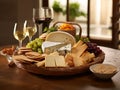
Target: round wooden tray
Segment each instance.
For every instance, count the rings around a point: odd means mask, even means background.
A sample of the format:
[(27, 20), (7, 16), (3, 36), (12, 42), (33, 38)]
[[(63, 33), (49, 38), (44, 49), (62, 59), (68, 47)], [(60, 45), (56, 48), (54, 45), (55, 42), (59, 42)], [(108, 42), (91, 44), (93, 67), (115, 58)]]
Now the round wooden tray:
[(102, 63), (104, 61), (105, 55), (103, 51), (102, 53), (97, 56), (99, 57), (94, 58), (94, 61), (88, 64), (77, 67), (65, 67), (61, 68), (63, 67), (59, 68), (55, 67), (50, 68), (42, 67), (37, 67), (36, 64), (27, 64), (19, 62), (16, 60), (14, 60), (14, 61), (17, 66), (17, 67), (32, 73), (44, 75), (53, 76), (60, 76), (73, 75), (83, 73), (88, 71), (91, 64), (92, 65), (98, 63)]

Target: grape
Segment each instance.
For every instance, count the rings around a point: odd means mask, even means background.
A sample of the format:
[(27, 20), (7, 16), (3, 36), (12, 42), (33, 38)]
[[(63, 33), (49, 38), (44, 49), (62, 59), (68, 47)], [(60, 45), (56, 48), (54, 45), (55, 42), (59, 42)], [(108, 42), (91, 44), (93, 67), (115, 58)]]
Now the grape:
[(27, 48), (31, 48), (33, 51), (37, 52), (42, 53), (42, 51), (41, 46), (43, 41), (39, 38), (36, 38), (36, 39), (30, 42), (26, 45)]
[(42, 53), (42, 49), (40, 48), (38, 48), (38, 52), (41, 53)]
[(37, 44), (40, 48), (42, 44), (41, 42), (37, 42)]
[(34, 43), (33, 46), (35, 48), (39, 47), (38, 46), (37, 43)]
[(27, 48), (31, 48), (31, 46), (29, 42), (27, 45)]
[(35, 47), (32, 48), (33, 51), (37, 51)]
[(87, 46), (88, 46), (87, 51), (91, 53), (94, 53), (96, 57), (97, 56), (103, 51), (97, 46), (97, 44), (96, 43), (86, 42)]

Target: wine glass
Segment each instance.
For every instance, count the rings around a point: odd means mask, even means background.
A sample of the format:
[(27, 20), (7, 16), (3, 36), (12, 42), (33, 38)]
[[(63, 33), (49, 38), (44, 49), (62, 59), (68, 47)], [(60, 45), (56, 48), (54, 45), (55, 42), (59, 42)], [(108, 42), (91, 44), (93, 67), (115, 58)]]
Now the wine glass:
[(39, 8), (35, 9), (34, 7), (33, 12), (33, 20), (37, 27), (37, 28), (40, 36), (42, 34), (45, 27), (49, 28), (49, 25), (53, 18), (53, 9), (49, 7), (41, 7), (43, 8)]
[(16, 40), (17, 39), (19, 42), (19, 47), (22, 47), (22, 42), (25, 38), (26, 36), (26, 32), (24, 30), (26, 25), (26, 21), (24, 24), (24, 26), (20, 24), (18, 26), (18, 23), (15, 23), (14, 28), (13, 34)]
[(37, 31), (37, 29), (35, 25), (32, 21), (27, 21), (26, 27), (25, 30), (26, 33), (29, 38), (29, 43), (32, 39), (33, 35), (35, 35)]

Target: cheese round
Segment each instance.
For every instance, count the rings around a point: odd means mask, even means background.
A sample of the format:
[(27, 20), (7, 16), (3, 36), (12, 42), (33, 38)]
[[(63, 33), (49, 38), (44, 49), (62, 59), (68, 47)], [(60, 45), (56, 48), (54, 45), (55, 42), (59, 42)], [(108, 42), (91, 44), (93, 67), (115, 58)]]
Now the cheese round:
[(70, 34), (62, 31), (55, 31), (57, 32), (52, 32), (47, 35), (46, 40), (46, 41), (59, 42), (71, 43), (72, 47), (76, 42), (76, 41), (74, 37)]

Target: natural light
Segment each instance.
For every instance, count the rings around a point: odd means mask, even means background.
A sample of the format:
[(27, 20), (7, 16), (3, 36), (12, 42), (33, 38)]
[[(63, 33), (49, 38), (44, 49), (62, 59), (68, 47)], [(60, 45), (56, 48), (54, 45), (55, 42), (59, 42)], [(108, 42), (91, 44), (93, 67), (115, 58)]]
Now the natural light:
[[(91, 4), (90, 15), (90, 37), (93, 38), (100, 39), (98, 38), (103, 39), (111, 40), (112, 37), (110, 36), (112, 35), (111, 28), (111, 17), (112, 11), (111, 13), (112, 9), (111, 11), (112, 3), (111, 5), (112, 1), (113, 0), (109, 0), (109, 2), (107, 2), (107, 0), (106, 1), (96, 0), (95, 1), (93, 0)], [(79, 23), (81, 25), (82, 29), (82, 35), (85, 36), (87, 35), (87, 18), (83, 17), (77, 17), (75, 20), (75, 22)], [(70, 0), (70, 4), (72, 2), (76, 2), (80, 4), (80, 10), (85, 11), (83, 12), (87, 13), (87, 6), (88, 0)], [(66, 21), (66, 16), (61, 13), (60, 12), (59, 16), (57, 16), (57, 18), (55, 14), (54, 21)], [(66, 1), (68, 0), (56, 0), (56, 1), (61, 2), (59, 3), (63, 6), (61, 7), (64, 8), (66, 7)], [(55, 0), (51, 0), (50, 1), (50, 3), (49, 1), (51, 8)], [(107, 3), (108, 5), (106, 6), (105, 4)]]

